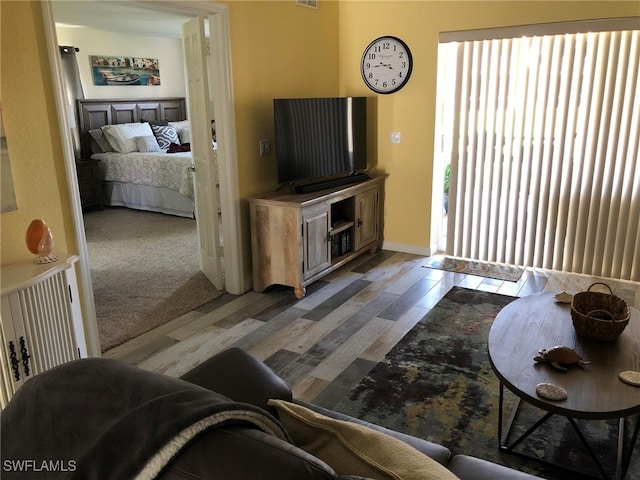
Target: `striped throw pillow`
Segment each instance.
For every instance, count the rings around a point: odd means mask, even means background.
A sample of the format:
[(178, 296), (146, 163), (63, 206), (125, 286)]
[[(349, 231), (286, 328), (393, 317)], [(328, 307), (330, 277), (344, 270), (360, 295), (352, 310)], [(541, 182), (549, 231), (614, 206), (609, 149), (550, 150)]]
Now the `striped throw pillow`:
[(151, 125), (152, 130), (155, 137), (161, 149), (168, 149), (171, 143), (180, 144), (180, 142), (176, 128), (170, 125), (165, 126), (157, 125)]

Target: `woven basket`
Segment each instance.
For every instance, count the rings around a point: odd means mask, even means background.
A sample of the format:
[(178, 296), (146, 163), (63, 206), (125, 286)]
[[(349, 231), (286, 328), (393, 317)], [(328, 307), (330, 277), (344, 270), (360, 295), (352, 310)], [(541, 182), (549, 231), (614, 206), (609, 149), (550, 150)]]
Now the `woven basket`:
[[(603, 341), (611, 341), (616, 339), (623, 331), (629, 322), (630, 312), (628, 305), (623, 299), (614, 295), (610, 287), (603, 283), (593, 283), (586, 292), (581, 292), (574, 295), (571, 306), (571, 313), (574, 327), (578, 335), (588, 338)], [(595, 285), (602, 285), (608, 289), (610, 293), (590, 292)]]

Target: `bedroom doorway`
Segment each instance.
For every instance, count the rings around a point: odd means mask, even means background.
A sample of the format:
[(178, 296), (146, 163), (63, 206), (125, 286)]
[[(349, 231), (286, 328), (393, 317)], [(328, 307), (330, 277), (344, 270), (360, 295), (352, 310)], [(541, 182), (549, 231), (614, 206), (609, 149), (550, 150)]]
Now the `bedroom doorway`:
[[(212, 2), (191, 2), (188, 9), (180, 2), (144, 2), (144, 7), (176, 13), (186, 17), (209, 16), (211, 34), (214, 39), (212, 43), (213, 75), (211, 79), (217, 122), (221, 128), (217, 128), (219, 176), (222, 187), (220, 193), (220, 210), (225, 223), (222, 230), (223, 243), (225, 247), (225, 287), (228, 292), (236, 294), (244, 293), (246, 282), (244, 278), (244, 263), (241, 250), (241, 235), (237, 170), (237, 156), (235, 148), (235, 121), (233, 109), (232, 80), (230, 73), (230, 56), (228, 6)], [(70, 121), (64, 100), (61, 78), (53, 10), (49, 2), (42, 2), (43, 15), (51, 65), (63, 146), (67, 167), (66, 171), (80, 260), (78, 276), (82, 291), (86, 333), (89, 355), (100, 356), (101, 352), (96, 315), (82, 211), (79, 198), (74, 156), (70, 139)], [(138, 2), (126, 2), (130, 5)], [(104, 4), (112, 2), (98, 2)]]

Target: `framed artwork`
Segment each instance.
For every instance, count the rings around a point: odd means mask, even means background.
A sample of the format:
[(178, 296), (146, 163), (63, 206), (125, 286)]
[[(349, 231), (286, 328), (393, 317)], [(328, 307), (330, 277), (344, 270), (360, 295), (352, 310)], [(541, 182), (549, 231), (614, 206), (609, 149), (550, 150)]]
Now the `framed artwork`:
[(160, 80), (159, 63), (158, 59), (138, 57), (116, 56), (107, 56), (89, 55), (90, 63), (93, 75), (94, 85), (107, 86), (112, 86), (133, 85), (156, 86), (160, 85)]
[(1, 165), (0, 176), (1, 184), (0, 188), (1, 198), (1, 211), (4, 212), (12, 211), (17, 209), (17, 205), (14, 188), (9, 155), (2, 117), (2, 107), (0, 104), (0, 153)]

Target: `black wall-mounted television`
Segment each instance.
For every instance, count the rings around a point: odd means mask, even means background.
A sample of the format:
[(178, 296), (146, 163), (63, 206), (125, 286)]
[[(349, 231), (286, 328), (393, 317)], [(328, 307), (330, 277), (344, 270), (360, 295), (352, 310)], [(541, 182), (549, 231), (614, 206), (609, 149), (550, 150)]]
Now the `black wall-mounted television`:
[(294, 184), (300, 182), (310, 183), (311, 179), (320, 179), (354, 174), (367, 168), (367, 126), (366, 97), (334, 97), (330, 98), (304, 98), (274, 99), (275, 143), (277, 163), (277, 180), (280, 185)]

